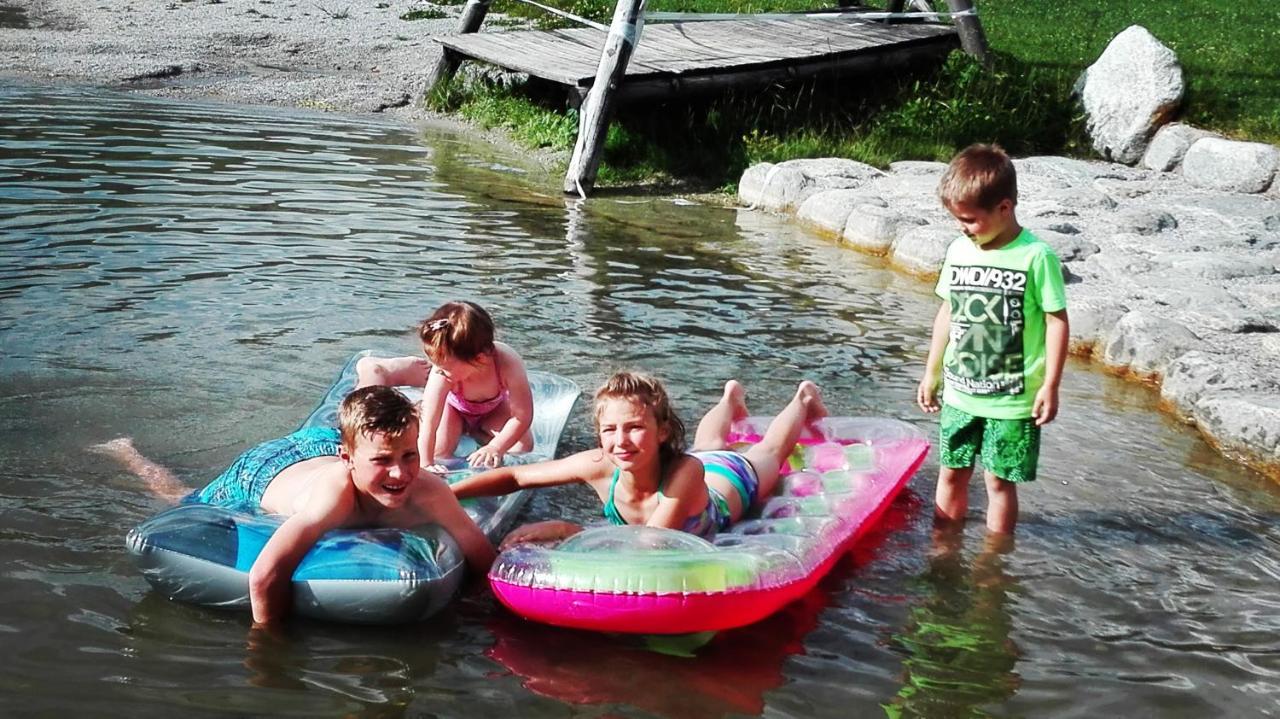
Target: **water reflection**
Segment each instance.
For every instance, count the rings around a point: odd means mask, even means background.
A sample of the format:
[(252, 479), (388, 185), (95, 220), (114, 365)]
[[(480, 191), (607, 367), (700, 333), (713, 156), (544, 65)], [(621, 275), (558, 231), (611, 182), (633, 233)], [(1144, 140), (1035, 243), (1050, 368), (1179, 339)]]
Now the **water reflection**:
[(963, 558), (963, 531), (953, 527), (934, 529), (932, 547), (924, 573), (915, 580), (921, 596), (913, 600), (904, 628), (893, 637), (894, 645), (904, 652), (904, 684), (885, 709), (890, 717), (942, 717), (985, 716), (980, 708), (997, 704), (1015, 695), (1022, 681), (1015, 668), (1022, 652), (1010, 637), (1012, 625), (1008, 595), (1018, 593), (1018, 582), (1005, 574), (1005, 558), (1014, 548), (1013, 536), (987, 533), (979, 553), (970, 561)]
[(903, 529), (920, 502), (908, 493), (890, 505), (879, 524), (861, 539), (816, 588), (768, 618), (753, 625), (706, 636), (672, 637), (628, 637), (562, 629), (522, 620), (504, 610), (488, 623), (495, 644), (484, 653), (520, 679), (522, 686), (541, 695), (576, 705), (612, 705), (636, 707), (670, 719), (697, 719), (735, 715), (765, 715), (767, 694), (787, 682), (783, 667), (788, 657), (805, 654), (805, 638), (818, 624), (821, 614), (842, 583), (878, 558), (887, 540)]
[(674, 654), (673, 640), (662, 638), (627, 638), (556, 628), (522, 620), (501, 611), (487, 625), (496, 642), (484, 653), (520, 678), (524, 689), (574, 705), (608, 704), (634, 707), (671, 719), (699, 719), (737, 715), (760, 715), (765, 708), (764, 693), (784, 683), (782, 664), (786, 657), (803, 651), (802, 638), (814, 627), (827, 600), (822, 590), (814, 590), (773, 616), (750, 627), (721, 633), (683, 657)]
[[(405, 643), (405, 628), (352, 627), (303, 621), (268, 628), (250, 627), (242, 613), (227, 613), (177, 604), (151, 592), (133, 607), (126, 633), (129, 638), (128, 661), (116, 668), (121, 679), (135, 686), (179, 693), (170, 699), (212, 709), (239, 706), (262, 706), (264, 701), (290, 707), (281, 713), (302, 716), (329, 714), (338, 706), (348, 715), (367, 717), (402, 717), (419, 698), (420, 680), (435, 673), (441, 645), (455, 630), (448, 612), (437, 622), (412, 629), (413, 642)], [(160, 674), (150, 668), (151, 662), (165, 662), (173, 668)], [(201, 681), (192, 681), (193, 662), (198, 662)], [(143, 674), (129, 668), (136, 665), (148, 667)]]

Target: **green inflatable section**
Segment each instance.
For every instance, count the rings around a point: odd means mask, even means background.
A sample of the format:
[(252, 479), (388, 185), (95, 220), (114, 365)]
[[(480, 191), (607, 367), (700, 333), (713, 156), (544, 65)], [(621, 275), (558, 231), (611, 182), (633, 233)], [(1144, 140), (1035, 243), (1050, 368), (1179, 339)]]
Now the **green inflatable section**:
[(714, 555), (690, 556), (686, 553), (657, 551), (596, 556), (556, 552), (550, 554), (552, 575), (562, 578), (561, 587), (578, 591), (657, 593), (719, 592), (752, 585), (757, 575), (757, 561), (749, 555), (735, 552), (719, 552)]

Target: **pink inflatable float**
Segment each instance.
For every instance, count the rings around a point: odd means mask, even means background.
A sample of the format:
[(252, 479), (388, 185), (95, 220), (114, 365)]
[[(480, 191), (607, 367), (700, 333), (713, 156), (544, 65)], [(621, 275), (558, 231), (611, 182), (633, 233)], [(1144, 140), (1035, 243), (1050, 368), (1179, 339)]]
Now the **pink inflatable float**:
[[(645, 527), (600, 526), (587, 529), (553, 547), (520, 545), (501, 554), (488, 576), (496, 596), (515, 613), (533, 620), (561, 626), (611, 632), (667, 634), (721, 630), (755, 623), (809, 591), (837, 560), (876, 521), (925, 459), (930, 444), (912, 425), (886, 418), (832, 417), (820, 421), (812, 434), (803, 438), (787, 465), (779, 492), (765, 503), (758, 518), (743, 520), (711, 542), (683, 532)], [(733, 438), (745, 445), (758, 440), (769, 418), (749, 418), (734, 426)]]

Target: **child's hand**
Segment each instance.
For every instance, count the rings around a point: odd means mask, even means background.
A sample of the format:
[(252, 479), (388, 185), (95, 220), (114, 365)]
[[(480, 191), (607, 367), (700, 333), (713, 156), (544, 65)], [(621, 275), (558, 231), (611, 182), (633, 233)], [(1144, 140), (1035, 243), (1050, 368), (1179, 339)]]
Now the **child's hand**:
[(1058, 393), (1057, 388), (1044, 385), (1037, 393), (1033, 403), (1032, 416), (1037, 427), (1045, 425), (1053, 421), (1056, 417), (1058, 406)]
[(540, 544), (549, 543), (561, 540), (576, 533), (581, 530), (581, 526), (570, 522), (558, 520), (548, 520), (524, 525), (515, 529), (508, 533), (499, 546), (499, 553), (516, 545), (529, 543)]
[(432, 462), (422, 466), (428, 472), (442, 476), (448, 474), (450, 470), (447, 466), (441, 463), (432, 461)]
[(941, 407), (936, 398), (939, 381), (935, 373), (931, 371), (926, 371), (918, 384), (916, 401), (921, 410), (928, 413), (935, 413), (939, 411)]
[(489, 445), (484, 445), (468, 456), (468, 462), (473, 467), (486, 467), (491, 468), (501, 466), (505, 452), (499, 451), (493, 448)]

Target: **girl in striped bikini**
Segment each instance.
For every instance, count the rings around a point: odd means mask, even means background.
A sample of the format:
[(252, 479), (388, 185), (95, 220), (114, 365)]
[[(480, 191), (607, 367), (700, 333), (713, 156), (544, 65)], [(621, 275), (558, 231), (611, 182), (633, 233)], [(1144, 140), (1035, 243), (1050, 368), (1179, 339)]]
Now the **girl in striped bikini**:
[[(638, 372), (616, 372), (595, 394), (595, 416), (600, 447), (560, 459), (482, 472), (451, 485), (459, 499), (510, 493), (518, 489), (583, 482), (592, 488), (602, 501), (605, 519), (616, 525), (630, 524), (679, 529), (708, 539), (743, 516), (758, 499), (770, 496), (776, 486), (782, 465), (791, 453), (804, 426), (828, 414), (817, 385), (803, 380), (791, 400), (770, 424), (762, 440), (740, 453), (728, 448), (727, 436), (733, 422), (748, 415), (743, 385), (734, 379), (726, 383), (722, 397), (700, 421), (691, 453), (685, 453), (684, 426), (673, 409), (663, 384), (655, 378)], [(519, 527), (505, 538), (503, 547), (522, 542), (559, 540), (581, 530), (581, 525), (558, 519)]]

